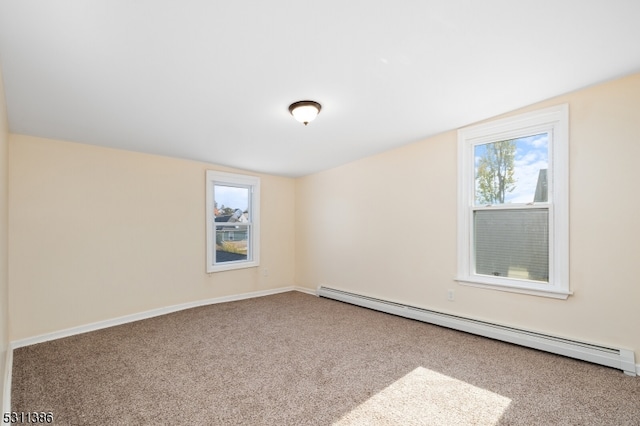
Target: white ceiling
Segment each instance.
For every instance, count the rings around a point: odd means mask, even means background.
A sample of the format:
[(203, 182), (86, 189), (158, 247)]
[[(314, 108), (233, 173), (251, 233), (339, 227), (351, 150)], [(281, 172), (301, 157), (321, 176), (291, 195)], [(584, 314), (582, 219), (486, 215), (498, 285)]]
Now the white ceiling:
[[(323, 170), (590, 85), (640, 71), (640, 1), (636, 0), (322, 0), (102, 0), (0, 0), (0, 56), (11, 132), (197, 160), (285, 176), (300, 176)], [(305, 99), (317, 100), (324, 106), (319, 117), (305, 128), (288, 114), (289, 103)]]

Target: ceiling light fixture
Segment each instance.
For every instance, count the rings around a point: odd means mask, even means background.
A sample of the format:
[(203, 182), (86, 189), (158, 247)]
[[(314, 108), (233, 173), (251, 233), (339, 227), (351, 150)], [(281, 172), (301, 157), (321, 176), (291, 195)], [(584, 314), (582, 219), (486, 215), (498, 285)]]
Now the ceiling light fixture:
[(321, 106), (318, 102), (306, 100), (302, 101), (295, 102), (289, 106), (289, 111), (294, 118), (298, 121), (302, 123), (306, 126), (310, 122), (314, 120), (321, 110)]

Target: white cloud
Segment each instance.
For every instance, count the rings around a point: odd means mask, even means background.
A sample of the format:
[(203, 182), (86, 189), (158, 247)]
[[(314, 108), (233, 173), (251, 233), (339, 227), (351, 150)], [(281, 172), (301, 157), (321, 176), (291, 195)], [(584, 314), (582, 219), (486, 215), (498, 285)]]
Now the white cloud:
[(516, 152), (514, 164), (514, 176), (516, 179), (516, 186), (514, 190), (506, 196), (506, 203), (526, 203), (533, 202), (539, 174), (540, 170), (548, 168), (548, 134), (542, 134), (525, 138), (521, 138), (516, 141)]

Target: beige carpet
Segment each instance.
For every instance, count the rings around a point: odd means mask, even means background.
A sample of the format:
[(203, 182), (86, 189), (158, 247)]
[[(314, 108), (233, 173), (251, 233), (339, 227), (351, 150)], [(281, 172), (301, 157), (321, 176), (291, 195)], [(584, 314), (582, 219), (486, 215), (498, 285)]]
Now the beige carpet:
[(14, 411), (52, 411), (56, 424), (87, 425), (441, 425), (640, 425), (640, 378), (629, 377), (616, 370), (483, 338), (296, 292), (202, 307), (19, 349), (14, 352), (12, 403)]

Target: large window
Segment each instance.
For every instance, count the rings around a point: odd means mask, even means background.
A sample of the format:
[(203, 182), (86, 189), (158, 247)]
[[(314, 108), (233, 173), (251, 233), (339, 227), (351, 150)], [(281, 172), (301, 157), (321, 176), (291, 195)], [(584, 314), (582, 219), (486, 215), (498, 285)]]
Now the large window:
[(213, 171), (206, 171), (206, 210), (207, 254), (207, 272), (215, 272), (234, 269), (259, 266), (259, 218), (260, 196), (260, 181), (258, 177), (249, 176)]
[(458, 238), (458, 282), (469, 285), (565, 299), (570, 294), (568, 267), (568, 105), (562, 105), (535, 112), (472, 126), (459, 131)]

